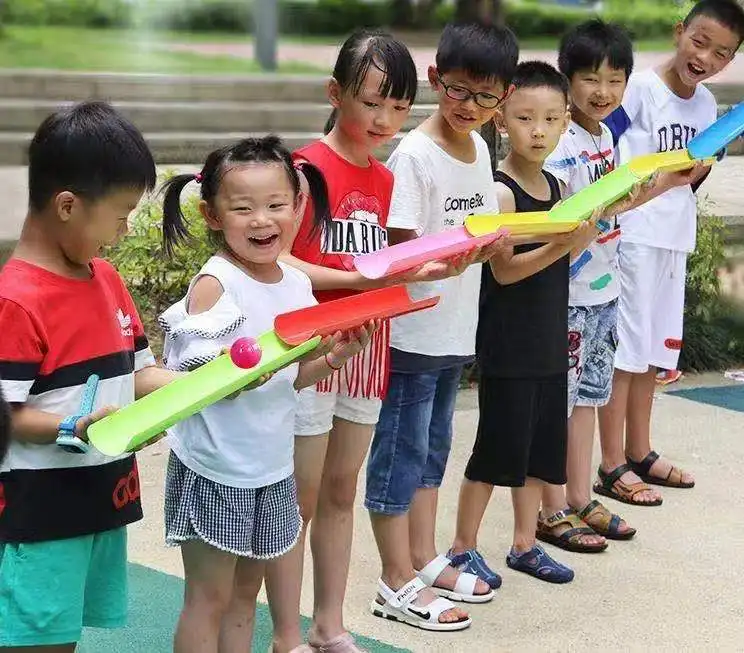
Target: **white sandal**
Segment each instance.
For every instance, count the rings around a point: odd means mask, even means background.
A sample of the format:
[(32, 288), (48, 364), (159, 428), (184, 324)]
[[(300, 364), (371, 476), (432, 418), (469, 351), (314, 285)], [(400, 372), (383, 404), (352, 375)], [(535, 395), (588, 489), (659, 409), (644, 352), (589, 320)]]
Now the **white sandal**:
[(440, 554), (426, 565), (422, 570), (416, 572), (418, 577), (440, 596), (447, 598), (453, 601), (478, 604), (490, 602), (496, 594), (491, 588), (486, 594), (475, 594), (476, 583), (480, 579), (474, 574), (460, 571), (453, 590), (446, 589), (436, 585), (436, 580), (446, 568), (450, 566), (450, 560), (445, 556)]
[(391, 589), (382, 579), (378, 579), (378, 591), (386, 603), (382, 604), (375, 598), (371, 604), (371, 610), (374, 615), (383, 618), (404, 623), (424, 630), (435, 631), (457, 631), (467, 629), (472, 623), (471, 617), (467, 617), (459, 621), (444, 623), (438, 622), (441, 614), (456, 607), (453, 603), (445, 598), (440, 597), (435, 599), (426, 606), (417, 606), (413, 605), (420, 591), (428, 586), (418, 577), (407, 583), (397, 591)]

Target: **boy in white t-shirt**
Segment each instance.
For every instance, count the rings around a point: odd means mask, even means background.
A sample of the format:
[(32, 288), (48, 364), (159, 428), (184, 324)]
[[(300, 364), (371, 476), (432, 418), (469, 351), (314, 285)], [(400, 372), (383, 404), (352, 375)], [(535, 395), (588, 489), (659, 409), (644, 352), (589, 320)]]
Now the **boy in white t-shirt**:
[[(440, 302), (423, 317), (411, 314), (392, 321), (390, 383), (373, 440), (368, 462), (365, 506), (369, 511), (383, 566), (376, 598), (372, 603), (373, 614), (429, 630), (458, 630), (470, 626), (470, 618), (447, 599), (484, 603), (494, 597), (491, 588), (473, 574), (459, 573), (435, 547), (435, 528), (438, 493), (450, 450), (455, 399), (464, 365), (474, 359), (481, 265), (473, 265), (457, 276), (442, 281), (408, 285), (414, 300), (439, 294)], [(446, 26), (436, 54), (436, 66), (430, 66), (427, 77), (440, 98), (437, 111), (403, 139), (387, 164), (396, 177), (387, 227), (391, 244), (460, 227), (468, 214), (497, 212), (489, 151), (477, 130), (493, 118), (497, 108), (509, 93), (509, 83), (518, 62), (518, 45), (509, 29), (471, 24)], [(487, 246), (479, 257), (483, 261), (497, 250)]]
[[(572, 551), (591, 552), (605, 546), (604, 539), (630, 539), (636, 531), (591, 496), (591, 469), (596, 410), (606, 405), (610, 400), (617, 338), (617, 308), (620, 291), (616, 257), (621, 234), (616, 219), (605, 215), (603, 233), (571, 266), (569, 291), (568, 334), (568, 446), (565, 490), (559, 485), (545, 485), (538, 538)], [(612, 132), (602, 121), (620, 106), (625, 88), (633, 67), (632, 41), (619, 26), (592, 19), (573, 28), (561, 40), (558, 60), (559, 68), (569, 81), (571, 122), (544, 166), (560, 180), (566, 197), (590, 185), (616, 167)], [(599, 535), (580, 534), (572, 529), (588, 527)], [(610, 449), (623, 447), (621, 436), (618, 443), (610, 443)], [(620, 202), (614, 209), (625, 208)]]
[[(661, 495), (637, 480), (661, 486), (691, 488), (695, 479), (652, 451), (650, 440), (650, 418), (657, 368), (676, 369), (682, 342), (686, 257), (695, 248), (696, 222), (696, 202), (694, 193), (710, 169), (700, 165), (686, 176), (678, 175), (685, 183), (621, 215), (622, 241), (619, 254), (620, 272), (620, 296), (618, 322), (618, 344), (611, 400), (600, 423), (603, 441), (620, 439), (626, 430), (625, 461), (613, 469), (599, 469), (599, 480), (594, 489), (598, 493), (639, 505), (660, 505)], [(717, 104), (711, 92), (701, 84), (730, 64), (744, 37), (744, 9), (734, 0), (700, 0), (675, 29), (676, 53), (658, 68), (632, 75), (621, 106), (607, 121), (616, 138), (619, 163), (626, 163), (638, 155), (684, 149), (692, 138), (716, 120)], [(635, 500), (643, 491), (644, 501)]]

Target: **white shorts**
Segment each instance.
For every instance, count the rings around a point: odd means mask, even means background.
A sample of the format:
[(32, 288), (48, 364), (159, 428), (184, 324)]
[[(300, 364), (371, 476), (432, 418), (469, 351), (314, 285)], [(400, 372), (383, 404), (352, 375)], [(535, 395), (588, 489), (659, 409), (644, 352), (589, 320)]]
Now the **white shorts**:
[(628, 372), (643, 373), (654, 367), (672, 370), (676, 369), (682, 343), (686, 264), (687, 253), (622, 241), (619, 251), (620, 282), (621, 288), (618, 316), (618, 346), (615, 361), (615, 368)]
[(382, 403), (380, 399), (359, 397), (351, 397), (337, 393), (327, 393), (317, 392), (315, 387), (302, 389), (299, 394), (299, 402), (295, 419), (295, 436), (310, 436), (326, 434), (331, 430), (334, 416), (354, 423), (374, 426), (378, 420)]

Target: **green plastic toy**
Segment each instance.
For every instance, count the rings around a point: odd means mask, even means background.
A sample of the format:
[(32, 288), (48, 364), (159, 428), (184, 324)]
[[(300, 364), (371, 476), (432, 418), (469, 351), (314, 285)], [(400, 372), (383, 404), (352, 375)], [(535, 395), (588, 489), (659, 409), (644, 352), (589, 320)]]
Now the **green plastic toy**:
[(278, 370), (294, 362), (314, 349), (322, 339), (319, 335), (295, 347), (286, 345), (273, 330), (261, 335), (257, 340), (262, 352), (259, 364), (252, 369), (242, 369), (233, 363), (229, 354), (225, 354), (165, 386), (121, 409), (90, 426), (87, 432), (90, 443), (105, 455), (114, 456), (139, 448), (178, 422), (196, 413), (202, 409), (246, 387), (264, 375)]

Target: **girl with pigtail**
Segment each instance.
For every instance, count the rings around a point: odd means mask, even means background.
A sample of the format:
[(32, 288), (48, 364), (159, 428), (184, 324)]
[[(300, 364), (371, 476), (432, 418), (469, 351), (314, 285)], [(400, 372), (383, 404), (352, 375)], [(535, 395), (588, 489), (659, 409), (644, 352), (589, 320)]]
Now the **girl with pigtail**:
[[(357, 31), (342, 44), (327, 92), (333, 111), (322, 139), (296, 151), (293, 156), (307, 201), (296, 236), (281, 259), (308, 274), (318, 302), (340, 298), (372, 288), (414, 281), (431, 281), (458, 274), (462, 261), (432, 262), (407, 274), (374, 282), (364, 278), (354, 267), (353, 258), (388, 246), (386, 224), (393, 186), (393, 174), (372, 156), (374, 151), (391, 140), (404, 125), (414, 101), (418, 84), (415, 64), (405, 45), (384, 32)], [(305, 525), (297, 547), (266, 574), (268, 596), (282, 598), (273, 602), (274, 653), (285, 653), (301, 641), (300, 625), (296, 618), (301, 596), (296, 580), (302, 576), (306, 525), (313, 519), (310, 538), (314, 570), (314, 611), (307, 642), (314, 651), (326, 653), (357, 653), (361, 651), (343, 625), (343, 610), (352, 544), (354, 503), (359, 472), (367, 453), (387, 386), (389, 359), (389, 323), (386, 319), (364, 350), (338, 367), (323, 381), (301, 392), (295, 432), (295, 468), (300, 506)]]
[[(185, 600), (174, 638), (174, 653), (236, 653), (250, 650), (257, 595), (266, 571), (297, 544), (302, 527), (293, 472), (294, 428), (298, 389), (316, 384), (363, 349), (378, 326), (371, 322), (360, 329), (326, 338), (309, 357), (262, 378), (246, 391), (208, 407), (169, 430), (168, 438), (171, 450), (166, 479), (165, 510), (166, 543), (181, 547), (185, 576)], [(200, 210), (217, 250), (191, 282), (185, 297), (163, 313), (159, 321), (165, 333), (164, 364), (174, 370), (188, 370), (212, 360), (241, 336), (256, 336), (272, 328), (276, 315), (315, 304), (310, 281), (303, 272), (277, 260), (294, 233), (301, 203), (300, 182), (289, 153), (276, 137), (246, 140), (210, 153), (200, 174), (177, 175), (166, 184), (163, 217), (164, 246), (169, 255), (173, 255), (175, 246), (191, 238), (179, 201), (184, 187), (195, 180), (201, 185)], [(297, 646), (296, 653), (308, 648)]]

